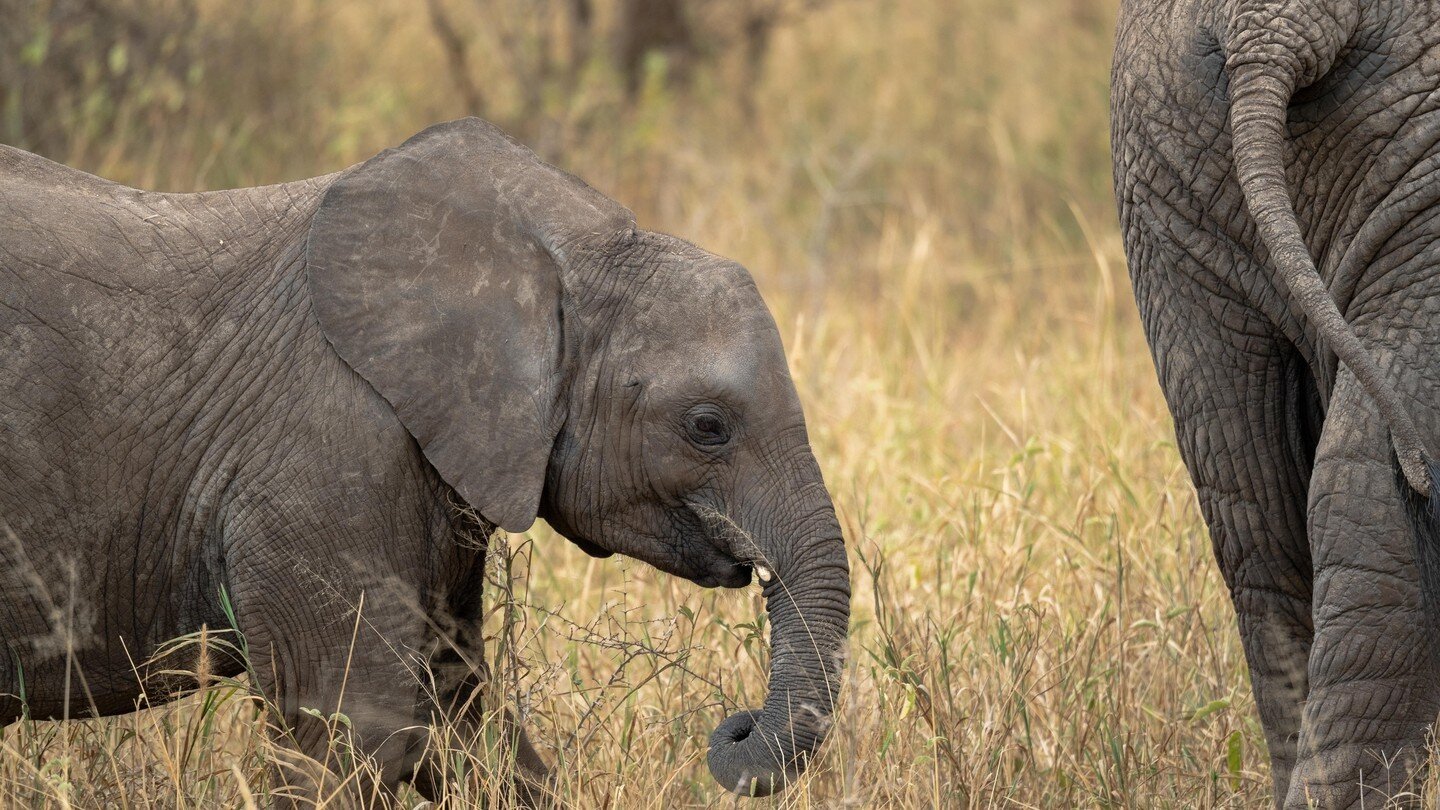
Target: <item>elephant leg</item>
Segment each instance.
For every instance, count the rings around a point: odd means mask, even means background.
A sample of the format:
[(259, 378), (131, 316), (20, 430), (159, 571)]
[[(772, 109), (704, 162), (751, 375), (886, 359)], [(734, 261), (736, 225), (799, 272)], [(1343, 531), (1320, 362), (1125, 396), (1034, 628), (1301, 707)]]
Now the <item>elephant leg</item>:
[(1288, 346), (1269, 337), (1269, 322), (1237, 303), (1226, 309), (1227, 322), (1218, 322), (1207, 304), (1193, 303), (1186, 312), (1186, 300), (1206, 300), (1208, 292), (1183, 289), (1145, 295), (1162, 295), (1167, 305), (1147, 321), (1160, 379), (1174, 418), (1179, 449), (1193, 480), (1218, 564), (1233, 602), (1255, 699), (1270, 753), (1273, 785), (1277, 804), (1288, 788), (1301, 724), (1301, 706), (1306, 694), (1306, 666), (1312, 634), (1310, 611), (1310, 561), (1306, 537), (1305, 497), (1313, 419), (1307, 417), (1311, 385), (1303, 365)]
[(1260, 385), (1228, 400), (1240, 406), (1201, 418), (1177, 420), (1177, 428), (1189, 432), (1192, 446), (1190, 467), (1219, 566), (1231, 596), (1254, 695), (1270, 753), (1273, 790), (1278, 801), (1288, 788), (1301, 726), (1301, 707), (1307, 691), (1306, 667), (1311, 641), (1309, 558), (1306, 549), (1302, 472), (1292, 463), (1286, 433), (1279, 429), (1282, 411), (1291, 394), (1283, 362), (1269, 363)]
[[(463, 748), (474, 751), (486, 744), (488, 728), (498, 732), (501, 753), (508, 776), (505, 794), (497, 798), (514, 806), (526, 808), (553, 807), (555, 791), (553, 775), (544, 760), (535, 748), (515, 714), (508, 708), (486, 710), (486, 706), (498, 706), (502, 698), (492, 682), (489, 668), (484, 662), (477, 622), (471, 632), (459, 631), (429, 661), (433, 687), (427, 694), (426, 707), (429, 725), (448, 729), (446, 737)], [(417, 766), (413, 782), (418, 791), (430, 801), (441, 802), (445, 784), (459, 775), (446, 773), (446, 763), (432, 748)]]
[[(1309, 661), (1310, 692), (1304, 715), (1299, 762), (1287, 801), (1288, 808), (1379, 806), (1395, 793), (1416, 787), (1408, 784), (1423, 760), (1425, 735), (1438, 710), (1435, 650), (1421, 600), (1413, 530), (1407, 516), (1387, 434), (1376, 414), (1376, 407), (1344, 370), (1336, 384), (1316, 459), (1310, 498), (1310, 523), (1314, 557), (1315, 637)], [(1417, 412), (1420, 425), (1434, 425), (1440, 413)], [(1435, 403), (1434, 397), (1411, 396), (1411, 403)]]
[(428, 636), (422, 612), (413, 604), (413, 595), (397, 593), (394, 584), (354, 578), (347, 582), (344, 573), (315, 571), (302, 563), (283, 573), (271, 572), (236, 582), (237, 619), (244, 636), (256, 685), (272, 711), (276, 766), (275, 798), (280, 806), (310, 807), (318, 802), (347, 807), (370, 807), (392, 797), (400, 782), (410, 774), (423, 748), (424, 731), (414, 723), (424, 686), (423, 659), (416, 651), (425, 648)]

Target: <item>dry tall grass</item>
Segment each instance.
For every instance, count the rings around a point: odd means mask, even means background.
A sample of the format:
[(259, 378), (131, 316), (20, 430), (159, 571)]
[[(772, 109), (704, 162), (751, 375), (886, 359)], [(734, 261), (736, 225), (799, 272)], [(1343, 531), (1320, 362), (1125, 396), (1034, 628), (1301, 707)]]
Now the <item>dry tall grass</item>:
[[(636, 110), (620, 113), (613, 82), (589, 74), (576, 97), (549, 101), (556, 120), (593, 122), (556, 159), (638, 211), (643, 225), (683, 235), (749, 265), (779, 317), (820, 459), (849, 537), (856, 595), (848, 685), (824, 759), (794, 788), (759, 807), (1132, 807), (1261, 806), (1269, 797), (1267, 760), (1224, 587), (1214, 566), (1130, 298), (1109, 195), (1106, 90), (1114, 0), (838, 0), (781, 29), (749, 122), (729, 98), (723, 65), (700, 79), (691, 99), (650, 88)], [(703, 768), (706, 735), (729, 708), (759, 704), (767, 657), (758, 594), (703, 591), (629, 560), (594, 561), (540, 526), (495, 551), (495, 576), (513, 581), (514, 602), (492, 621), (503, 688), (560, 774), (563, 798), (583, 808), (729, 805)], [(127, 182), (175, 189), (262, 182), (338, 169), (428, 124), (459, 114), (424, 15), (401, 0), (341, 5), (260, 3), (250, 12), (295, 51), (328, 53), (324, 75), (294, 90), (296, 100), (240, 98), (257, 105), (206, 130), (192, 124), (226, 102), (223, 77), (201, 86), (188, 114), (146, 123), (131, 142), (83, 143), (61, 158)], [(220, 687), (175, 705), (105, 722), (18, 725), (0, 732), (0, 804), (39, 807), (240, 805), (263, 799), (266, 750), (253, 700)], [(479, 745), (453, 755), (470, 766), (457, 795), (474, 798), (499, 789), (503, 755)], [(267, 131), (275, 113), (259, 104), (286, 106), (284, 120), (309, 120), (308, 131)], [(206, 11), (219, 26), (237, 12), (215, 2)]]

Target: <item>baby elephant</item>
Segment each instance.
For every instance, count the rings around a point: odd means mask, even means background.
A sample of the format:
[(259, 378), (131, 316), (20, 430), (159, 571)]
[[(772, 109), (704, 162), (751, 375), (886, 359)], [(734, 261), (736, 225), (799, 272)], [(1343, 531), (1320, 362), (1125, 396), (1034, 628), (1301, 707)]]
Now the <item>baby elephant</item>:
[[(797, 777), (828, 732), (840, 682), (849, 614), (849, 575), (842, 535), (811, 449), (776, 327), (746, 269), (672, 237), (637, 229), (632, 213), (473, 117), (435, 126), (359, 165), (329, 176), (268, 187), (188, 194), (135, 191), (0, 145), (0, 644), (0, 721), (131, 712), (146, 685), (133, 668), (172, 638), (235, 624), (258, 688), (277, 709), (283, 744), (321, 758), (332, 711), (348, 716), (356, 744), (378, 763), (384, 789), (407, 779), (429, 794), (441, 775), (420, 757), (428, 721), (451, 706), (471, 706), (483, 672), (477, 633), (484, 551), (465, 539), (497, 528), (522, 532), (539, 516), (591, 555), (625, 554), (703, 586), (745, 587), (757, 573), (773, 628), (771, 681), (763, 707), (726, 718), (711, 738), (709, 769), (727, 790), (765, 796)], [(312, 797), (328, 780), (286, 771), (290, 796)], [(544, 765), (515, 728), (516, 759), (542, 781)], [(246, 664), (226, 658), (209, 664), (214, 675), (238, 674)]]

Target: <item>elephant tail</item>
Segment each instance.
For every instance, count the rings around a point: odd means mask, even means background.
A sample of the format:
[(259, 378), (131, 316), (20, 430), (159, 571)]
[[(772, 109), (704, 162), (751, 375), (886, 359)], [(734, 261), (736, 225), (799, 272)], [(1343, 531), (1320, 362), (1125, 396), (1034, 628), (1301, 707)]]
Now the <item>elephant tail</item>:
[(1427, 461), (1427, 470), (1432, 483), (1428, 494), (1422, 495), (1413, 491), (1401, 475), (1397, 475), (1406, 502), (1408, 515), (1417, 540), (1417, 561), (1421, 577), (1421, 585), (1426, 607), (1434, 624), (1440, 628), (1440, 487), (1435, 482), (1440, 479), (1440, 465), (1433, 461)]
[(1267, 15), (1262, 4), (1232, 20), (1226, 37), (1234, 166), (1247, 207), (1280, 280), (1307, 320), (1376, 404), (1389, 433), (1418, 544), (1417, 554), (1428, 610), (1440, 625), (1440, 467), (1428, 453), (1421, 434), (1398, 392), (1333, 300), (1305, 243), (1287, 183), (1285, 168), (1288, 107), (1295, 90), (1319, 80), (1333, 65), (1337, 54), (1359, 25), (1358, 4), (1353, 0), (1338, 0), (1325, 8), (1299, 0), (1292, 5), (1305, 6), (1290, 17), (1310, 23), (1304, 31), (1277, 25), (1272, 9)]

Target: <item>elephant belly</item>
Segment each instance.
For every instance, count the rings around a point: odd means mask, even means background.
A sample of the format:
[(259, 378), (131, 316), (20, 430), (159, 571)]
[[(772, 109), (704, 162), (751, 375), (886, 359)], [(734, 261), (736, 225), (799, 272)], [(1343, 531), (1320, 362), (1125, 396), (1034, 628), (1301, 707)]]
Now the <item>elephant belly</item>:
[[(205, 606), (214, 600), (174, 601), (174, 592), (214, 591), (203, 576), (180, 576), (163, 570), (173, 558), (162, 543), (139, 544), (154, 553), (139, 555), (134, 541), (116, 543), (106, 538), (91, 543), (63, 542), (83, 535), (82, 525), (103, 526), (95, 514), (79, 521), (55, 520), (58, 530), (44, 531), (16, 504), (0, 502), (0, 515), (15, 518), (15, 522), (0, 527), (0, 725), (28, 714), (38, 719), (116, 714), (134, 711), (142, 695), (147, 703), (162, 702), (187, 684), (156, 672), (203, 669), (216, 676), (236, 675), (242, 670), (229, 657), (214, 651), (204, 656), (182, 638), (204, 629), (229, 625), (222, 612)], [(159, 651), (179, 650), (157, 659)]]
[(7, 624), (0, 654), (0, 727), (28, 715), (35, 719), (54, 719), (122, 714), (163, 703), (217, 678), (235, 677), (244, 672), (243, 663), (223, 646), (191, 644), (183, 640), (164, 644), (118, 635), (110, 638), (100, 637), (80, 622), (76, 632), (66, 632), (61, 625), (50, 625), (48, 618), (36, 616), (16, 630)]

